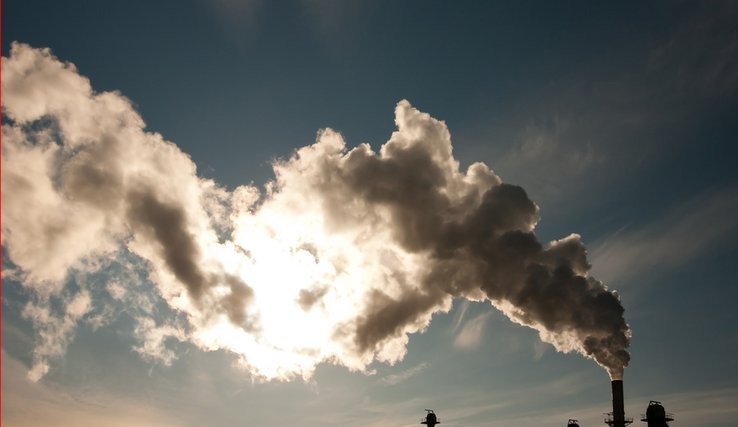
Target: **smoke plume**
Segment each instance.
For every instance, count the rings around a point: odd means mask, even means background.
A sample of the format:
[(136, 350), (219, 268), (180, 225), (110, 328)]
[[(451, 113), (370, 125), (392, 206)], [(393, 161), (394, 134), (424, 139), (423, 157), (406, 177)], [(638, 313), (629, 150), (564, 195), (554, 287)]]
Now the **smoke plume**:
[[(49, 51), (15, 43), (2, 63), (3, 114), (9, 119), (2, 129), (2, 240), (25, 288), (40, 306), (55, 297), (71, 298), (75, 291), (67, 284), (70, 274), (88, 274), (124, 254), (145, 268), (162, 301), (186, 318), (186, 326), (142, 322), (139, 327), (159, 331), (151, 352), (164, 351), (161, 331), (206, 350), (227, 350), (237, 355), (242, 365), (258, 379), (309, 378), (319, 362), (337, 363), (362, 372), (375, 360), (394, 364), (404, 356), (409, 335), (426, 329), (434, 313), (448, 311), (454, 298), (488, 301), (515, 322), (538, 330), (541, 339), (563, 352), (575, 351), (595, 360), (617, 379), (628, 362), (629, 330), (618, 295), (587, 274), (590, 267), (582, 241), (577, 234), (543, 245), (533, 232), (540, 212), (521, 187), (502, 182), (484, 163), (474, 163), (463, 173), (453, 155), (450, 135), (446, 125), (400, 100), (395, 109), (396, 130), (377, 153), (366, 143), (349, 149), (340, 134), (330, 129), (319, 131), (316, 142), (273, 164), (275, 178), (262, 191), (248, 184), (229, 191), (199, 176), (191, 159), (160, 135), (145, 131), (145, 124), (126, 98), (115, 92), (96, 93), (72, 64), (60, 62)], [(45, 367), (54, 354), (38, 353), (34, 364)], [(125, 292), (120, 281), (108, 286), (121, 296)], [(91, 298), (85, 309), (105, 303)], [(66, 319), (74, 324), (86, 311)], [(39, 348), (49, 334), (39, 334)]]

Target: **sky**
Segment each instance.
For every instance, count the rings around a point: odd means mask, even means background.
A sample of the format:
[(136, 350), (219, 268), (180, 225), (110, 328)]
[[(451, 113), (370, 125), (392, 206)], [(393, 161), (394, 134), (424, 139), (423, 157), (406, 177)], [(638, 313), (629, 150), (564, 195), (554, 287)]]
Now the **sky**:
[(660, 401), (681, 426), (734, 426), (738, 413), (738, 273), (733, 268), (738, 252), (738, 26), (738, 6), (731, 1), (608, 2), (562, 1), (493, 2), (289, 0), (79, 1), (5, 0), (2, 5), (2, 424), (9, 426), (385, 426), (413, 426), (431, 407), (448, 426), (563, 425), (572, 417), (584, 426), (603, 425), (603, 413), (611, 412), (609, 374), (624, 378), (626, 415), (639, 420), (650, 400)]

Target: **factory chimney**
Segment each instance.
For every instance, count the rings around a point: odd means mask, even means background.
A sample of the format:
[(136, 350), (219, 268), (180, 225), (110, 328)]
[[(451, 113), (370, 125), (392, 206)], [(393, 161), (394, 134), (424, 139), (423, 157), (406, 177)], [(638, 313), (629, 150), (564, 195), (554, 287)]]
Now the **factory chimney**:
[(624, 408), (623, 380), (614, 380), (611, 382), (612, 388), (612, 398), (613, 414), (613, 418), (616, 423), (613, 427), (624, 427), (623, 423), (625, 415)]
[(612, 400), (613, 412), (608, 414), (607, 418), (605, 419), (605, 423), (612, 427), (625, 427), (633, 422), (632, 418), (625, 418), (624, 404), (623, 381), (621, 380), (611, 380), (612, 392)]

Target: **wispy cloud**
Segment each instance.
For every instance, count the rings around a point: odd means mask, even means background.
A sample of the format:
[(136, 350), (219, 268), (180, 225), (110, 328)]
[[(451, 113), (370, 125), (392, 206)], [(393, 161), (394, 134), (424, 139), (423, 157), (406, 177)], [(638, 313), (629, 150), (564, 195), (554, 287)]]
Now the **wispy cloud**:
[(262, 6), (262, 0), (206, 0), (224, 21), (232, 25), (240, 27), (252, 24), (258, 11)]
[[(493, 139), (495, 144), (480, 145), (476, 149), (504, 180), (523, 185), (539, 205), (546, 207), (544, 220), (550, 220), (553, 215), (565, 216), (602, 201), (603, 191), (618, 191), (623, 182), (650, 172), (654, 161), (670, 157), (687, 143), (701, 143), (691, 138), (702, 118), (712, 116), (718, 106), (714, 100), (734, 95), (738, 89), (738, 43), (734, 24), (738, 18), (738, 6), (734, 1), (682, 2), (674, 7), (677, 18), (665, 31), (642, 30), (650, 42), (634, 46), (624, 43), (602, 58), (570, 67), (568, 76), (551, 82), (537, 91), (531, 91), (522, 112), (509, 112), (509, 116), (485, 129), (482, 138)], [(614, 63), (613, 58), (626, 55), (630, 60)]]
[(453, 324), (450, 330), (454, 335), (458, 331), (462, 324), (466, 315), (467, 311), (472, 303), (467, 300), (460, 300), (458, 307), (455, 311), (455, 314), (452, 322)]
[(380, 379), (379, 383), (386, 385), (395, 385), (417, 375), (422, 372), (430, 366), (430, 363), (424, 362), (419, 364), (398, 373), (394, 374), (388, 375)]
[[(75, 394), (47, 385), (43, 382), (34, 383), (22, 375), (26, 368), (18, 361), (3, 351), (2, 356), (3, 385), (2, 424), (18, 427), (33, 427), (41, 425), (53, 425), (57, 427), (89, 427), (94, 426), (121, 427), (134, 425), (144, 427), (179, 427), (185, 425), (174, 416), (149, 405), (95, 391)], [(13, 390), (6, 394), (5, 390)]]
[(720, 389), (695, 391), (668, 394), (660, 397), (669, 412), (673, 412), (681, 425), (703, 425), (722, 426), (735, 425), (734, 420), (738, 419), (738, 387)]
[(459, 349), (468, 350), (476, 348), (481, 344), (484, 332), (487, 322), (491, 315), (489, 311), (480, 314), (473, 318), (467, 321), (457, 334), (454, 341), (454, 347)]
[(688, 19), (677, 27), (666, 42), (654, 49), (649, 59), (649, 71), (654, 74), (671, 76), (671, 83), (678, 93), (701, 96), (709, 96), (714, 95), (723, 96), (738, 89), (738, 40), (735, 36), (735, 23), (738, 18), (738, 5), (731, 1), (716, 1), (707, 3), (688, 3)]
[(591, 250), (594, 275), (608, 282), (618, 282), (620, 287), (634, 277), (649, 273), (661, 273), (671, 270), (688, 261), (698, 257), (711, 247), (735, 234), (738, 227), (738, 187), (704, 194), (670, 210), (671, 212), (635, 229), (626, 227), (595, 243)]
[(590, 173), (606, 160), (606, 155), (592, 144), (591, 136), (577, 134), (584, 125), (571, 117), (556, 115), (547, 119), (528, 123), (521, 132), (516, 141), (501, 157), (495, 164), (504, 172), (524, 171), (525, 178), (528, 184), (538, 187), (544, 197), (556, 196), (583, 175)]
[[(563, 376), (550, 381), (542, 382), (534, 387), (522, 387), (515, 389), (503, 389), (493, 392), (470, 389), (452, 396), (448, 396), (443, 403), (445, 410), (440, 414), (442, 418), (451, 423), (478, 425), (480, 419), (487, 420), (481, 425), (498, 426), (512, 425), (523, 426), (556, 425), (561, 423), (561, 417), (555, 422), (539, 422), (551, 412), (551, 401), (563, 395), (579, 395), (592, 386), (595, 378), (585, 373), (580, 372)], [(507, 422), (513, 419), (517, 421)]]
[(302, 9), (307, 23), (317, 38), (328, 51), (344, 51), (354, 47), (362, 31), (367, 25), (371, 16), (382, 5), (382, 1), (373, 1), (357, 0), (353, 1), (333, 0), (301, 0)]

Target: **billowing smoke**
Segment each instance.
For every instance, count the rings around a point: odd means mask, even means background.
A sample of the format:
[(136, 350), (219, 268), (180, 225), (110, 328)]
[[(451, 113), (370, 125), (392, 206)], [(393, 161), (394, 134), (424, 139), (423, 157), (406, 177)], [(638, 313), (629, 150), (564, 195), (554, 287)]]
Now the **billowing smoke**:
[(35, 297), (24, 312), (40, 331), (31, 376), (39, 379), (48, 369), (50, 360), (62, 355), (73, 328), (64, 329), (51, 347), (48, 302), (55, 298), (68, 306), (64, 319), (72, 326), (102, 302), (90, 297), (92, 286), (104, 286), (112, 296), (126, 295), (126, 282), (69, 285), (69, 276), (88, 274), (114, 260), (133, 258), (155, 285), (160, 299), (186, 319), (186, 323), (147, 319), (136, 326), (144, 342), (136, 351), (165, 363), (173, 357), (165, 342), (167, 337), (191, 343), (203, 349), (232, 351), (257, 379), (309, 378), (320, 362), (337, 363), (363, 372), (374, 359), (392, 364), (404, 356), (409, 334), (426, 329), (434, 313), (450, 310), (452, 299), (488, 300), (513, 321), (537, 330), (542, 340), (565, 352), (575, 351), (593, 359), (618, 379), (628, 362), (629, 331), (618, 296), (588, 274), (589, 266), (581, 239), (576, 234), (542, 245), (533, 234), (539, 211), (522, 188), (502, 182), (484, 163), (474, 163), (463, 173), (453, 155), (447, 126), (401, 100), (394, 111), (397, 129), (377, 153), (366, 143), (349, 150), (340, 134), (328, 128), (319, 132), (316, 142), (273, 164), (275, 177), (262, 191), (248, 184), (229, 192), (210, 180), (199, 178), (189, 157), (159, 135), (144, 131), (145, 124), (125, 97), (115, 92), (96, 93), (73, 65), (60, 62), (49, 51), (15, 43), (2, 63), (3, 114), (2, 215), (2, 242), (24, 288)]

